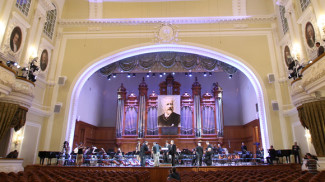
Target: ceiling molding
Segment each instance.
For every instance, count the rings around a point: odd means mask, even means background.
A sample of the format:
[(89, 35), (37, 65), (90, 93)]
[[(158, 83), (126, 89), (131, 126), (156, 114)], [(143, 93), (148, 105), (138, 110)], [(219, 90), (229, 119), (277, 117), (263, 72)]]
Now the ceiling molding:
[(59, 21), (59, 25), (64, 26), (94, 26), (113, 25), (117, 24), (126, 25), (150, 24), (164, 23), (171, 24), (207, 24), (216, 23), (220, 24), (233, 23), (269, 23), (273, 22), (277, 17), (273, 14), (269, 15), (261, 16), (230, 16), (208, 17), (173, 17), (151, 18), (131, 18), (109, 19), (62, 19)]

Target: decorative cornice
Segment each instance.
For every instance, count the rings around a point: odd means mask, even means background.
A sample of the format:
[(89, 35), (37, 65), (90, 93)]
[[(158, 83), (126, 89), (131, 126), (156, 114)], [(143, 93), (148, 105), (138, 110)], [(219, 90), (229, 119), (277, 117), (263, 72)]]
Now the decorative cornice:
[(158, 23), (169, 24), (200, 24), (223, 23), (247, 23), (251, 22), (255, 23), (260, 22), (273, 22), (277, 17), (273, 14), (269, 15), (261, 16), (230, 16), (208, 17), (175, 17), (153, 18), (132, 18), (110, 19), (62, 19), (59, 21), (59, 25), (66, 26), (64, 25), (70, 26), (74, 25), (79, 26), (97, 26), (101, 25), (122, 24), (130, 25), (143, 24), (154, 24)]

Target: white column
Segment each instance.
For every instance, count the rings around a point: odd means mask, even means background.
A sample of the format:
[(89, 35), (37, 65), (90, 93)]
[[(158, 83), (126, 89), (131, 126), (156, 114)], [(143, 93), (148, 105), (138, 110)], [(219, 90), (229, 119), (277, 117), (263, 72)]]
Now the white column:
[(11, 9), (15, 1), (13, 0), (1, 0), (0, 7), (0, 25), (0, 44), (1, 46), (4, 36), (5, 30), (7, 26), (10, 15)]
[(303, 39), (302, 37), (303, 33), (301, 30), (300, 26), (302, 26), (297, 23), (297, 18), (295, 12), (296, 11), (293, 5), (293, 4), (292, 0), (290, 0), (285, 7), (286, 9), (286, 17), (288, 21), (290, 36), (293, 44), (296, 43), (300, 44), (300, 52), (301, 50), (300, 54), (299, 52), (300, 60), (302, 60), (307, 57), (305, 56), (307, 55), (305, 49), (302, 48), (304, 44), (303, 43)]

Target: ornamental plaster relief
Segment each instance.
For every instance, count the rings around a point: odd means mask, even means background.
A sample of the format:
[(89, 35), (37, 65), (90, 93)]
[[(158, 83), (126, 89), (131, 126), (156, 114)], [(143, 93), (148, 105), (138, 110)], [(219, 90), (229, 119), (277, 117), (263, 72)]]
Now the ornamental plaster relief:
[[(1, 71), (0, 78), (0, 84), (10, 88), (10, 92), (13, 85), (14, 85), (16, 80), (16, 76), (13, 72), (6, 69), (0, 66), (0, 73)], [(5, 93), (8, 94), (10, 93)]]
[(115, 24), (133, 25), (140, 24), (157, 24), (155, 23), (164, 24), (201, 24), (220, 23), (224, 24), (228, 23), (230, 24), (239, 23), (272, 23), (276, 18), (276, 16), (272, 14), (273, 15), (259, 16), (231, 16), (209, 17), (180, 17), (158, 18), (132, 18), (110, 19), (97, 19), (93, 20), (83, 19), (63, 19), (57, 22), (59, 25), (64, 26), (101, 26)]
[(322, 91), (325, 86), (325, 58), (323, 58), (323, 59), (316, 62), (303, 72), (303, 76), (301, 80), (297, 80), (297, 81), (293, 83), (291, 88), (292, 90), (291, 95), (293, 103), (296, 107), (304, 103), (320, 100), (319, 99), (317, 92), (322, 92)]

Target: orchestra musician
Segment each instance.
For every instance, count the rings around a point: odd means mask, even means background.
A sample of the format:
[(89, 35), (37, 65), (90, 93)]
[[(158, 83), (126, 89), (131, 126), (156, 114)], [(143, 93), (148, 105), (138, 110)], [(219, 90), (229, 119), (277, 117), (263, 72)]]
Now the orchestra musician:
[(153, 153), (154, 165), (155, 167), (159, 167), (159, 159), (161, 146), (158, 146), (160, 145), (156, 142), (153, 142), (153, 150), (152, 148)]
[(205, 156), (204, 162), (205, 162), (207, 166), (211, 166), (212, 164), (212, 159), (213, 153), (212, 148), (207, 148), (207, 150)]
[(68, 163), (69, 157), (69, 153), (70, 149), (69, 142), (67, 141), (65, 141), (63, 145), (62, 152), (62, 153), (65, 157), (64, 158), (65, 160), (63, 165), (67, 165)]
[(77, 146), (77, 163), (76, 161), (77, 166), (79, 166), (80, 167), (83, 162), (84, 149), (85, 149), (82, 142)]
[(241, 147), (242, 154), (242, 158), (246, 158), (247, 147), (246, 146), (243, 141)]
[(210, 141), (206, 141), (206, 146), (207, 144), (206, 150), (207, 152), (208, 148), (210, 148), (212, 149), (212, 145), (208, 142)]
[(169, 151), (171, 146), (169, 144), (167, 140), (164, 147), (168, 149), (169, 150), (165, 150), (163, 153), (163, 159), (164, 163), (168, 163), (168, 151)]
[(138, 141), (136, 147), (135, 153), (136, 157), (136, 158), (139, 162), (140, 160), (139, 152), (140, 154), (141, 145), (140, 141)]
[(192, 154), (194, 154), (194, 156), (192, 160), (192, 166), (196, 166), (196, 158), (197, 160), (196, 156), (196, 152), (194, 148), (192, 151)]
[(176, 149), (176, 145), (175, 145), (173, 140), (171, 140), (170, 149), (168, 153), (169, 153), (170, 156), (171, 154), (172, 162), (172, 166), (175, 166), (175, 161)]
[(217, 150), (216, 148), (218, 154), (223, 154), (223, 149), (219, 143), (217, 146)]
[(203, 153), (203, 149), (200, 142), (199, 141), (198, 145), (195, 150), (196, 152), (196, 163), (200, 165), (198, 166), (202, 166), (202, 159)]
[(268, 164), (273, 164), (273, 161), (276, 157), (276, 152), (274, 148), (273, 149), (273, 145), (271, 145), (269, 151), (268, 149), (269, 157), (267, 157), (267, 160)]
[(144, 167), (145, 167), (145, 162), (146, 164), (145, 157), (146, 153), (149, 149), (148, 148), (148, 143), (146, 140), (141, 147), (140, 150), (140, 154), (141, 166)]

